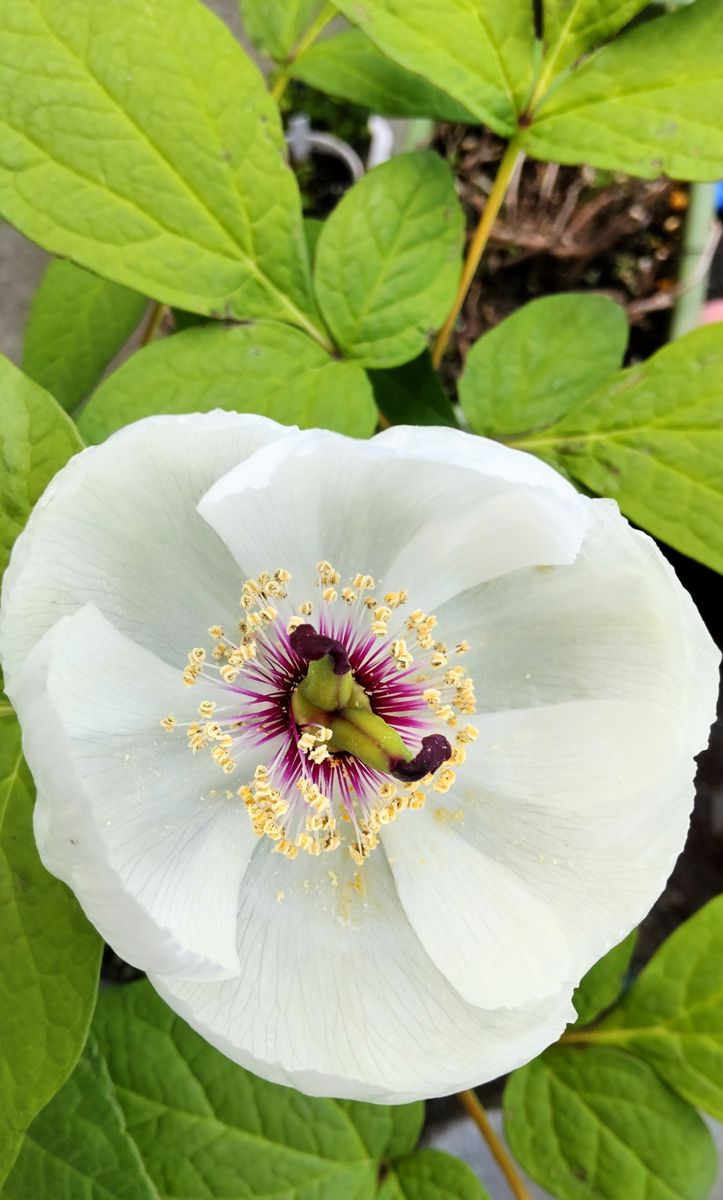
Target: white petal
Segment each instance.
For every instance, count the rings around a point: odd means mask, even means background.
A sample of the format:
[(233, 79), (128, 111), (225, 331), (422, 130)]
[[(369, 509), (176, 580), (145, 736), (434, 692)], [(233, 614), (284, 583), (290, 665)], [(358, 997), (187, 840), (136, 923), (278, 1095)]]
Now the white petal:
[(160, 728), (160, 718), (172, 710), (179, 719), (191, 718), (200, 694), (191, 698), (173, 669), (114, 629), (98, 611), (88, 606), (69, 618), (63, 618), (32, 651), (17, 688), (18, 714), (23, 728), (23, 746), (38, 787), (35, 826), (40, 855), (48, 869), (70, 885), (93, 924), (121, 956), (139, 968), (181, 973), (187, 978), (225, 978), (239, 969), (235, 946), (236, 904), (240, 880), (255, 843), (243, 805), (233, 792), (226, 794), (227, 779), (209, 758), (189, 753), (183, 729), (169, 734)]
[(558, 992), (563, 985), (576, 982), (573, 956), (563, 925), (553, 907), (527, 889), (524, 877), (496, 858), (493, 845), (484, 853), (465, 839), (455, 826), (465, 811), (432, 802), (432, 810), (408, 811), (383, 830), (382, 837), (403, 907), (411, 924), (430, 958), (465, 1000), (486, 1009), (511, 1008)]
[(473, 646), (464, 663), (476, 682), (479, 708), (493, 710), (586, 698), (636, 700), (671, 707), (678, 725), (692, 724), (691, 755), (704, 747), (717, 696), (719, 654), (693, 604), (652, 539), (630, 527), (612, 501), (589, 501), (590, 527), (575, 563), (543, 571), (533, 569), (500, 578), (451, 601), (438, 613), (443, 637), (453, 642), (466, 638)]
[(354, 868), (345, 854), (289, 861), (260, 846), (243, 881), (239, 913), (239, 977), (219, 984), (193, 984), (151, 976), (151, 982), (179, 1014), (230, 1058), (271, 1080), (291, 1085), (307, 1093), (394, 1103), (447, 1093), (497, 1076), (524, 1063), (558, 1037), (571, 1015), (570, 991), (515, 1010), (489, 1012), (467, 1005), (428, 959), (400, 909), (389, 870), (381, 851), (371, 855), (354, 884)]
[(528, 469), (528, 456), (520, 455), (519, 480), (496, 473), (500, 457), (504, 466), (516, 455), (481, 439), (461, 435), (467, 454), (447, 459), (434, 452), (434, 436), (444, 431), (434, 430), (425, 433), (431, 452), (425, 457), (418, 448), (409, 457), (381, 438), (362, 443), (331, 433), (309, 431), (266, 447), (218, 481), (199, 504), (199, 511), (226, 543), (238, 562), (253, 571), (285, 566), (305, 590), (313, 586), (315, 563), (326, 558), (347, 578), (359, 572), (371, 574), (384, 590), (408, 590), (414, 603), (429, 608), (485, 580), (528, 565), (573, 562), (586, 528), (587, 507), (583, 499), (550, 469)]
[[(694, 762), (689, 744), (666, 710), (629, 702), (587, 701), (486, 715), (476, 719), (481, 735), (461, 769), (447, 809), (456, 804), (464, 813), (456, 831), (482, 854), (493, 857), (516, 874), (533, 896), (554, 912), (567, 937), (575, 979), (641, 920), (662, 890), (685, 838), (693, 796)], [(535, 926), (530, 926), (526, 936), (536, 937)]]
[(239, 571), (226, 550), (196, 513), (196, 503), (213, 482), (262, 444), (288, 435), (290, 431), (261, 417), (217, 412), (200, 415), (150, 418), (127, 427), (102, 444), (75, 457), (51, 482), (15, 545), (3, 584), (0, 638), (7, 689), (12, 697), (16, 674), (30, 649), (54, 622), (89, 602), (95, 604), (116, 626), (173, 663), (183, 663), (187, 650), (196, 643), (207, 625), (235, 617), (239, 588)]
[(394, 452), (398, 458), (433, 463), (451, 464), (511, 483), (546, 489), (555, 492), (562, 500), (573, 501), (579, 496), (574, 488), (562, 475), (533, 455), (505, 446), (498, 442), (447, 427), (398, 426), (379, 433), (374, 440), (376, 444)]

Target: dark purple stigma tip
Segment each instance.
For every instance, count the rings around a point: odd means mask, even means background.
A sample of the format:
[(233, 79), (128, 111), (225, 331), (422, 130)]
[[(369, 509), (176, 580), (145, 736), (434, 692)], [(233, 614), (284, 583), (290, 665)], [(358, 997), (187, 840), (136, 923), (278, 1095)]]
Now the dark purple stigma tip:
[(427, 735), (422, 740), (422, 747), (416, 756), (409, 762), (399, 761), (392, 770), (394, 777), (404, 782), (414, 782), (433, 772), (450, 758), (452, 751), (450, 743), (444, 735), (438, 734)]
[(293, 630), (289, 636), (290, 643), (294, 651), (303, 659), (308, 662), (319, 660), (325, 656), (329, 657), (332, 664), (334, 674), (342, 676), (348, 673), (351, 669), (350, 661), (345, 648), (340, 641), (321, 634), (310, 624), (304, 624)]

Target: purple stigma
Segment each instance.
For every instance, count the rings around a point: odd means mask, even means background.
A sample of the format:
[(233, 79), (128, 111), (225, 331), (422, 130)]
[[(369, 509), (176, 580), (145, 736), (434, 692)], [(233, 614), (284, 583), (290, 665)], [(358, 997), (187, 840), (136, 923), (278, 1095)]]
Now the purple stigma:
[(290, 643), (294, 651), (303, 659), (308, 662), (315, 661), (328, 656), (332, 664), (334, 674), (341, 676), (346, 675), (351, 669), (351, 664), (346, 650), (341, 642), (333, 638), (320, 634), (311, 624), (305, 624), (296, 628), (289, 636)]
[(422, 738), (422, 747), (416, 756), (409, 762), (399, 760), (391, 772), (394, 777), (404, 782), (414, 782), (433, 772), (450, 758), (452, 751), (450, 743), (443, 734), (433, 734)]

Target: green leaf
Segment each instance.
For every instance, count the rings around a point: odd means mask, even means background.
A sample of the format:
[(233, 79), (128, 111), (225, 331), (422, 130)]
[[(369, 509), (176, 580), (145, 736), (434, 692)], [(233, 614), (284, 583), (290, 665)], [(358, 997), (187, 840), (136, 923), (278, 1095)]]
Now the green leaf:
[(403, 68), (380, 52), (369, 38), (359, 28), (346, 31), (313, 45), (292, 64), (289, 72), (292, 77), (335, 97), (367, 107), (376, 113), (390, 117), (423, 118), (474, 124), (475, 118), (466, 108), (422, 77)]
[(3, 1200), (159, 1200), (158, 1192), (146, 1174), (135, 1144), (127, 1133), (124, 1119), (103, 1059), (92, 1036), (71, 1077), (35, 1120), (25, 1136), (19, 1156), (3, 1190)]
[(433, 152), (402, 154), (362, 177), (346, 194), (323, 225), (316, 253), (315, 281), (320, 307), (342, 351), (365, 365), (375, 367), (395, 366), (419, 355), (452, 304), (461, 266), (463, 218), (449, 167)]
[(82, 449), (83, 443), (74, 424), (53, 398), (24, 375), (0, 354), (0, 405), (3, 411), (0, 426), (0, 526), (0, 577), (6, 567), (12, 545), (26, 522), (32, 508), (54, 475), (72, 455)]
[(314, 262), (319, 238), (324, 222), (316, 218), (304, 218), (303, 225), (305, 238), (307, 246), (310, 262)]
[(623, 308), (603, 296), (569, 293), (542, 298), (528, 303), (479, 339), (470, 349), (459, 385), (459, 402), (473, 430), (486, 436), (508, 439), (551, 424), (615, 373), (621, 365), (626, 345), (628, 328)]
[(4, 1180), (22, 1144), (24, 1131), (69, 1075), (83, 1047), (95, 1001), (102, 944), (67, 888), (44, 869), (38, 856), (32, 830), (33, 784), (21, 754), (19, 726), (12, 715), (0, 718), (0, 813), (5, 812), (0, 829), (0, 1098), (0, 1184)]
[(420, 1107), (389, 1109), (311, 1098), (261, 1080), (231, 1062), (197, 1035), (159, 999), (145, 981), (101, 994), (94, 1027), (132, 1139), (150, 1176), (165, 1200), (206, 1200), (213, 1196), (295, 1200), (374, 1200), (379, 1164), (377, 1156), (380, 1146), (408, 1145), (411, 1127), (418, 1128)]
[(412, 1152), (418, 1143), (424, 1120), (424, 1104), (420, 1102), (401, 1105), (387, 1106), (348, 1100), (335, 1101), (339, 1108), (345, 1111), (355, 1127), (371, 1157), (380, 1160), (393, 1159)]
[(384, 54), (407, 70), (419, 75), (452, 98), (500, 135), (509, 137), (516, 131), (517, 116), (523, 110), (531, 82), (535, 48), (532, 8), (528, 0), (485, 0), (481, 3), (464, 0), (417, 0), (413, 4), (395, 0), (334, 0), (336, 7), (365, 32)]
[(129, 422), (152, 414), (198, 412), (221, 408), (231, 411), (253, 412), (305, 428), (325, 427), (359, 437), (370, 436), (376, 424), (376, 411), (369, 382), (358, 365), (332, 360), (317, 344), (295, 329), (269, 321), (229, 327), (217, 324), (194, 328), (151, 345), (135, 354), (101, 385), (79, 416), (79, 424), (86, 441), (97, 442)]
[(573, 994), (573, 1003), (578, 1015), (577, 1025), (585, 1025), (590, 1023), (613, 1004), (619, 996), (637, 940), (637, 930), (633, 930), (626, 938), (613, 948), (588, 971)]
[(279, 63), (285, 62), (323, 5), (321, 0), (239, 0), (239, 4), (244, 30), (257, 49)]
[[(82, 449), (83, 444), (74, 424), (60, 408), (55, 400), (24, 375), (4, 356), (0, 355), (0, 408), (2, 415), (0, 422), (0, 580), (7, 565), (13, 543), (25, 524), (32, 508), (55, 473), (71, 455)], [(4, 703), (4, 695), (0, 690), (0, 704)], [(0, 689), (4, 683), (0, 670)]]
[(511, 444), (546, 457), (596, 494), (614, 497), (627, 517), (673, 547), (719, 571), (723, 571), (723, 325), (713, 324), (699, 329), (664, 347), (647, 361), (620, 374), (556, 424), (531, 436), (509, 438)]
[(23, 369), (29, 377), (52, 393), (64, 409), (70, 412), (93, 390), (108, 365), (138, 325), (148, 305), (146, 298), (117, 284), (94, 275), (65, 260), (54, 260), (49, 266), (31, 304), (24, 346)]
[(676, 178), (715, 181), (723, 175), (723, 29), (720, 0), (697, 0), (693, 5), (644, 23), (626, 33), (587, 59), (549, 94), (520, 140), (524, 149), (534, 157), (569, 164), (585, 163), (599, 167), (623, 170), (646, 179), (666, 175)]
[(543, 39), (544, 55), (542, 75), (549, 81), (586, 52), (598, 46), (618, 32), (639, 12), (648, 4), (650, 0), (544, 0)]
[(699, 1114), (664, 1085), (647, 1065), (617, 1050), (605, 1047), (573, 1048), (555, 1047), (510, 1077), (504, 1095), (505, 1130), (510, 1146), (524, 1169), (539, 1183), (561, 1200), (692, 1200), (706, 1200), (716, 1175), (716, 1153), (711, 1137)]
[[(20, 732), (9, 703), (0, 702), (0, 1047), (0, 1184), (18, 1152), (24, 1130), (69, 1074), (82, 1048), (95, 998), (101, 943), (66, 887), (46, 872), (38, 857), (32, 833), (33, 785), (20, 750)], [(53, 399), (0, 355), (0, 401), (3, 417), (0, 427), (0, 528), (0, 575), (6, 567), (13, 542), (54, 473), (83, 445), (74, 424)]]
[(489, 1195), (468, 1165), (441, 1151), (426, 1148), (393, 1163), (393, 1168), (386, 1177), (378, 1195), (378, 1200), (489, 1200)]
[(379, 410), (390, 424), (410, 424), (458, 427), (453, 407), (432, 366), (429, 353), (426, 349), (419, 357), (398, 367), (385, 370), (372, 370), (368, 371)]
[(280, 318), (316, 331), (298, 188), (287, 165), (279, 115), (260, 74), (222, 23), (198, 0), (126, 0), (108, 5), (89, 0), (15, 0), (0, 7), (0, 212), (23, 233), (47, 249), (162, 302), (201, 313)]
[(642, 1057), (681, 1095), (719, 1120), (723, 1120), (723, 897), (717, 897), (675, 931), (655, 954), (623, 1001), (599, 1028), (587, 1035), (603, 1042), (617, 1044)]

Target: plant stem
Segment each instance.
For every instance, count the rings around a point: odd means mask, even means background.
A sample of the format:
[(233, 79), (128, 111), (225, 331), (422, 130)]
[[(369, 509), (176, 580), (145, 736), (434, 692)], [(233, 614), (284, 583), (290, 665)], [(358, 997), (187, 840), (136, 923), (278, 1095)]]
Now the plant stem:
[(530, 1194), (521, 1179), (506, 1148), (492, 1126), (485, 1110), (474, 1091), (466, 1090), (458, 1094), (459, 1099), (479, 1129), (513, 1194), (517, 1200), (531, 1200)]
[(437, 336), (432, 353), (432, 361), (434, 368), (438, 367), (447, 347), (450, 337), (488, 241), (496, 219), (503, 202), (514, 170), (521, 153), (517, 140), (513, 139), (508, 145), (503, 156), (491, 191), (470, 244), (453, 306)]
[(689, 191), (689, 205), (685, 221), (678, 279), (680, 291), (674, 307), (670, 331), (671, 341), (698, 326), (707, 288), (708, 271), (699, 269), (708, 244), (715, 215), (715, 183), (691, 183)]
[(302, 36), (290, 53), (285, 65), (272, 86), (271, 93), (274, 100), (278, 103), (282, 97), (290, 80), (290, 67), (316, 40), (336, 14), (338, 10), (330, 3), (325, 3), (315, 19)]
[(142, 339), (141, 346), (145, 347), (155, 340), (159, 335), (166, 311), (166, 307), (158, 301), (153, 307), (144, 333)]

